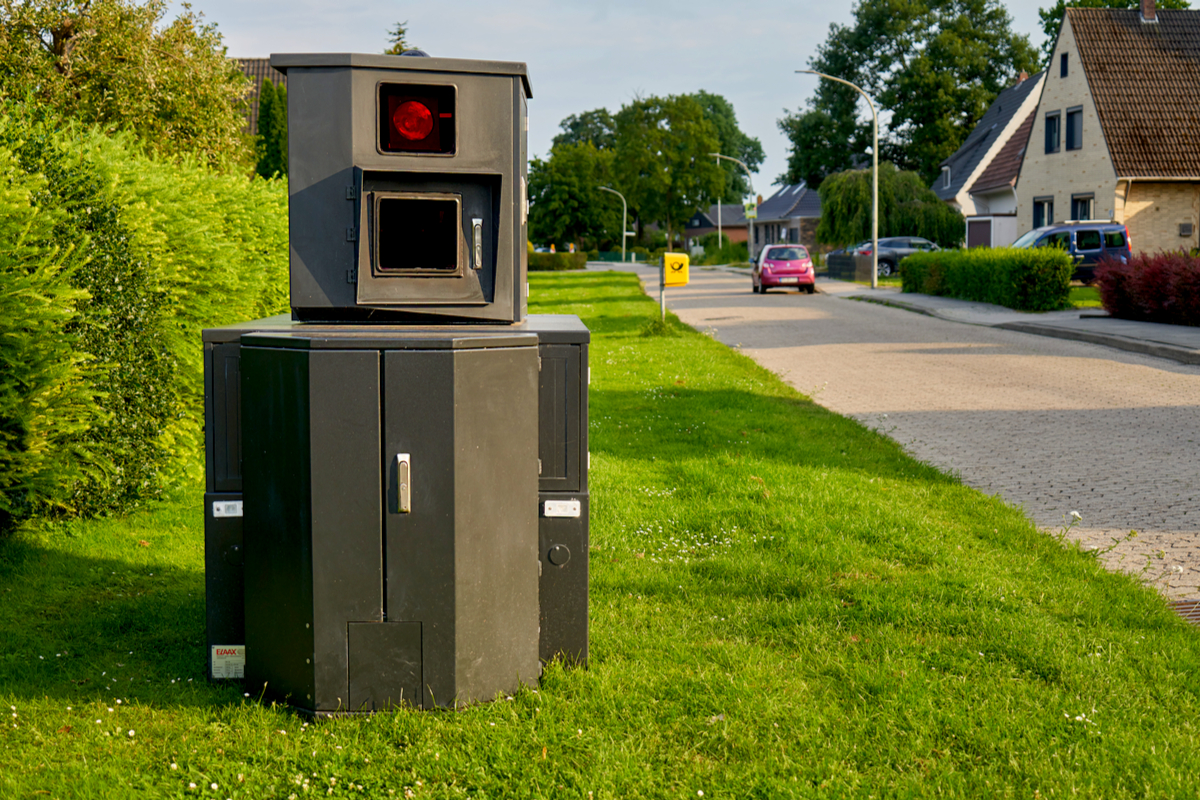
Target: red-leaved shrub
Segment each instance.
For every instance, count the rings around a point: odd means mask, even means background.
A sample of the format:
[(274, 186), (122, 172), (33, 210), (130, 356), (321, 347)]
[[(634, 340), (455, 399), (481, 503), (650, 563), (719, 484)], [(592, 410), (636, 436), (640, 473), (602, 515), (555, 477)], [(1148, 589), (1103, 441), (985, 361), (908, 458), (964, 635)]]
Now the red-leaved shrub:
[(1096, 269), (1096, 281), (1104, 308), (1114, 317), (1200, 327), (1200, 257), (1180, 252), (1135, 255), (1126, 264), (1111, 258), (1101, 262)]

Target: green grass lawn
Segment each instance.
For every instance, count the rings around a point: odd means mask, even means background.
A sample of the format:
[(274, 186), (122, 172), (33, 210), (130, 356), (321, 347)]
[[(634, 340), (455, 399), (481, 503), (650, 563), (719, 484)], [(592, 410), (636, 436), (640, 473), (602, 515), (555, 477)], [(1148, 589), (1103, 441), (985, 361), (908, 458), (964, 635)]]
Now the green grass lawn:
[(591, 408), (592, 461), (591, 668), (549, 667), (538, 689), (459, 711), (403, 712), (316, 722), (244, 696), (242, 687), (205, 682), (201, 488), (136, 516), (25, 530), (0, 547), (0, 697), (6, 714), (0, 741), (0, 798), (566, 797), (570, 798), (985, 797), (1190, 797), (1200, 770), (1200, 639), (1152, 592), (1037, 530), (1021, 513), (905, 456), (894, 442), (817, 406), (744, 357), (675, 323), (676, 336), (641, 336), (658, 311), (631, 274), (533, 274), (531, 311), (578, 313), (593, 330)]
[(1076, 308), (1098, 308), (1102, 307), (1098, 288), (1094, 286), (1071, 286), (1069, 300), (1072, 306)]

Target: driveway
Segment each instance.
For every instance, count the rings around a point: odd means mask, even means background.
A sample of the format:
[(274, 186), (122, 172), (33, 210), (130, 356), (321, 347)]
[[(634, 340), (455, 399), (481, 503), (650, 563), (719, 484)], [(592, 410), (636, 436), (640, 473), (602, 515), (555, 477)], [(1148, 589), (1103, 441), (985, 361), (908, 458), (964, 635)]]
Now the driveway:
[[(969, 485), (1024, 509), (1045, 530), (1060, 530), (1073, 510), (1083, 517), (1069, 534), (1088, 547), (1119, 545), (1104, 557), (1108, 566), (1137, 574), (1174, 600), (1200, 596), (1200, 367), (1098, 345), (952, 321), (829, 294), (751, 293), (749, 276), (694, 269), (689, 287), (668, 290), (668, 307), (687, 323), (750, 356), (825, 407), (886, 433), (918, 459), (956, 473)], [(657, 298), (657, 271), (640, 270)]]

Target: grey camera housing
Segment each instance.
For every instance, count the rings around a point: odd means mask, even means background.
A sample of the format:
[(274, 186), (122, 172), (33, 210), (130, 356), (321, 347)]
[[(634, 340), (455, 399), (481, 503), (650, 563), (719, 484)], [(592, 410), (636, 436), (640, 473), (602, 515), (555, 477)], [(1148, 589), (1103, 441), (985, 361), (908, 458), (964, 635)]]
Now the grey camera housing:
[[(520, 322), (526, 314), (527, 276), (527, 99), (532, 97), (525, 63), (357, 54), (273, 54), (270, 65), (288, 75), (290, 294), (294, 320), (321, 322), (475, 321), (494, 324)], [(443, 125), (442, 148), (399, 152), (389, 149), (385, 121), (390, 98), (424, 90), (444, 99), (439, 122), (435, 98), (433, 123)], [(435, 230), (423, 226), (422, 213), (441, 227)]]

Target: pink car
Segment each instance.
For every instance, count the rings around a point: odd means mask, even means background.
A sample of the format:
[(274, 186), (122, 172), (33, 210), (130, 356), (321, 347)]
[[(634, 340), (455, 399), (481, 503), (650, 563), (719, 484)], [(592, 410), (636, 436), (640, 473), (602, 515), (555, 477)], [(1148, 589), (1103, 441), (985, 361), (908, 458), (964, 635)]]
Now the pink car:
[(815, 290), (815, 274), (811, 258), (806, 248), (800, 245), (778, 245), (765, 248), (760, 254), (759, 258), (752, 270), (752, 288), (754, 293), (764, 293), (770, 288), (795, 286), (798, 290), (812, 294)]

